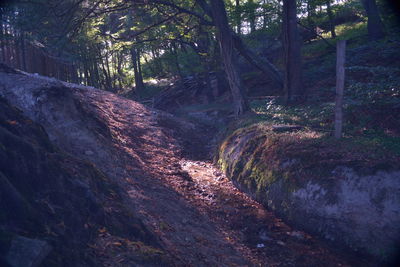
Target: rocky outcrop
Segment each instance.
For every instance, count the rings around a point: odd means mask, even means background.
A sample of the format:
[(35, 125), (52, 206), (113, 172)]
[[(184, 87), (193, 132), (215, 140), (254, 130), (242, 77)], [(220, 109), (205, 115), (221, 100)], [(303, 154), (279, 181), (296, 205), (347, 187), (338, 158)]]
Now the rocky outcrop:
[[(51, 242), (55, 248), (52, 260), (62, 262), (67, 259), (72, 262), (83, 255), (71, 245), (82, 243), (81, 246), (88, 242), (95, 228), (84, 228), (85, 224), (101, 225), (104, 221), (104, 210), (101, 204), (109, 193), (105, 187), (107, 183), (105, 176), (89, 164), (75, 159), (59, 150), (50, 142), (46, 133), (42, 127), (22, 115), (20, 111), (6, 103), (4, 99), (0, 98), (0, 229), (2, 258), (12, 266), (21, 266), (20, 262), (41, 261), (48, 252), (39, 251), (35, 252), (24, 249), (19, 249), (22, 240), (29, 240), (17, 235), (39, 238), (47, 241), (36, 241), (42, 243)], [(57, 258), (56, 253), (63, 253), (66, 258)]]
[[(290, 131), (285, 131), (283, 127), (278, 127), (281, 131), (276, 131), (276, 127), (259, 124), (235, 132), (222, 143), (219, 154), (219, 164), (237, 186), (248, 193), (291, 223), (319, 236), (351, 249), (374, 256), (382, 260), (389, 260), (399, 250), (400, 232), (400, 181), (399, 158), (388, 153), (383, 154), (378, 150), (371, 152), (370, 148), (360, 147), (345, 140), (337, 141), (322, 137), (316, 133), (289, 127)], [(383, 159), (378, 155), (386, 155)]]

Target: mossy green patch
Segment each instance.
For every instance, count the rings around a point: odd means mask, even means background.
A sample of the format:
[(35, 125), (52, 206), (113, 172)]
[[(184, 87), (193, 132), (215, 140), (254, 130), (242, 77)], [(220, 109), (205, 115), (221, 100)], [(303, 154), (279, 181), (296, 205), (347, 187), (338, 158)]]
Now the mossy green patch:
[[(280, 182), (281, 194), (289, 194), (304, 186), (310, 181), (316, 182), (325, 188), (329, 188), (336, 183), (331, 179), (340, 179), (332, 174), (337, 167), (348, 167), (363, 175), (373, 174), (380, 170), (396, 170), (400, 161), (399, 156), (378, 145), (365, 146), (358, 138), (350, 137), (337, 140), (322, 133), (305, 128), (292, 132), (275, 132), (269, 122), (264, 123), (258, 123), (231, 131), (220, 147), (218, 159), (218, 163), (221, 168), (232, 180), (236, 181), (248, 191), (255, 195), (259, 199), (266, 199), (268, 194), (276, 194), (269, 191), (274, 184)], [(332, 204), (337, 200), (331, 199)]]

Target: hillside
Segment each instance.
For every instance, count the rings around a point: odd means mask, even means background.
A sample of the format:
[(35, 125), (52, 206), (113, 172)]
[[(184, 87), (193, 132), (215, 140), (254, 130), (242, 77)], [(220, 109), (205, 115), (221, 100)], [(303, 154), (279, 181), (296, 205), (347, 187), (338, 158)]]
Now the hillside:
[[(14, 206), (29, 202), (28, 208), (37, 222), (32, 226), (29, 212), (16, 217), (7, 210), (2, 216), (1, 228), (8, 241), (2, 245), (3, 261), (11, 261), (9, 242), (13, 242), (15, 235), (27, 237), (45, 242), (53, 248), (44, 261), (45, 265), (99, 264), (107, 266), (137, 264), (146, 266), (200, 264), (222, 265), (233, 266), (268, 261), (274, 266), (295, 262), (302, 258), (305, 265), (327, 265), (322, 261), (329, 258), (333, 266), (339, 263), (346, 265), (350, 258), (332, 250), (319, 241), (306, 234), (290, 228), (259, 205), (234, 188), (231, 183), (208, 163), (189, 159), (191, 153), (183, 153), (183, 145), (195, 147), (196, 143), (189, 144), (186, 135), (196, 136), (194, 125), (160, 111), (147, 108), (137, 103), (100, 90), (60, 82), (56, 80), (12, 71), (3, 67), (1, 74), (1, 96), (21, 110), (24, 114), (2, 100), (2, 160), (2, 183), (13, 189), (2, 196)], [(259, 250), (256, 245), (268, 239), (267, 250)], [(268, 229), (267, 237), (259, 237), (261, 230)], [(26, 257), (25, 251), (19, 257)], [(11, 192), (17, 197), (10, 198)]]

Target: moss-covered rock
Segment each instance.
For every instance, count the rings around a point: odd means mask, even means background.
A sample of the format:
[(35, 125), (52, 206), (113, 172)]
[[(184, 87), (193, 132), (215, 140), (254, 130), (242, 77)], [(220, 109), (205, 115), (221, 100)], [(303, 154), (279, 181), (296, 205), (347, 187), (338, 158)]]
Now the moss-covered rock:
[(275, 127), (262, 122), (232, 132), (221, 144), (218, 157), (219, 165), (238, 187), (245, 191), (287, 220), (304, 229), (350, 248), (371, 254), (382, 259), (388, 259), (393, 254), (400, 239), (400, 180), (399, 159), (397, 155), (378, 147), (366, 147), (352, 139), (335, 140), (319, 133), (299, 128), (287, 127), (288, 130), (274, 131)]

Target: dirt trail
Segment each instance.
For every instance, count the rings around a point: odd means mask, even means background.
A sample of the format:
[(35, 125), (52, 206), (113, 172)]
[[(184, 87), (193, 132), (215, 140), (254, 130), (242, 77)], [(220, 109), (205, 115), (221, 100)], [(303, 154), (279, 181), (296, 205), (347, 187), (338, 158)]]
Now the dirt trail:
[[(239, 190), (235, 186), (213, 163), (206, 155), (207, 146), (197, 141), (197, 147), (192, 148), (188, 155), (180, 160), (180, 165), (183, 170), (188, 173), (188, 182), (181, 184), (179, 190), (193, 206), (197, 207), (202, 214), (206, 214), (223, 235), (224, 239), (234, 246), (254, 266), (368, 266), (367, 262), (351, 257), (331, 248), (326, 244), (304, 232), (292, 228), (283, 222), (259, 203), (253, 200), (247, 195)], [(212, 136), (204, 135), (204, 140), (212, 140)], [(191, 160), (193, 156), (198, 160)]]
[(245, 193), (241, 192), (223, 175), (215, 168), (211, 162), (184, 160), (180, 161), (183, 170), (187, 171), (193, 181), (186, 189), (185, 195), (192, 204), (198, 207), (201, 212), (208, 215), (213, 223), (218, 226), (225, 239), (240, 251), (254, 266), (351, 266), (350, 262), (330, 251), (326, 246), (305, 233), (291, 228), (257, 202), (248, 197)]
[[(127, 201), (132, 202), (134, 211), (139, 214), (149, 229), (159, 237), (164, 249), (175, 256), (175, 265), (180, 266), (347, 266), (351, 265), (347, 260), (331, 251), (324, 245), (304, 233), (293, 230), (260, 205), (236, 189), (233, 184), (204, 157), (206, 148), (204, 144), (205, 140), (210, 140), (210, 136), (202, 136), (204, 140), (199, 140), (198, 130), (194, 129), (190, 132), (177, 132), (178, 122), (171, 117), (148, 110), (134, 102), (111, 95), (101, 95), (96, 91), (81, 91), (91, 104), (101, 110), (102, 118), (111, 130), (117, 150), (126, 152), (118, 155), (118, 162), (125, 162), (124, 173), (126, 178), (120, 181), (127, 192)], [(199, 157), (205, 159), (200, 161), (190, 160)], [(135, 106), (135, 113), (127, 112)], [(188, 143), (182, 147), (182, 138)], [(110, 266), (114, 264), (112, 258)], [(182, 151), (186, 148), (191, 151)]]
[[(22, 109), (33, 119), (41, 122), (52, 139), (63, 149), (77, 157), (90, 161), (120, 185), (123, 200), (123, 205), (153, 233), (161, 247), (167, 253), (170, 260), (156, 265), (191, 266), (338, 266), (361, 265), (333, 252), (324, 245), (306, 234), (292, 229), (258, 204), (236, 189), (204, 156), (204, 141), (209, 140), (210, 136), (198, 137), (198, 130), (192, 125), (163, 112), (150, 109), (140, 104), (100, 90), (63, 83), (66, 88), (60, 88), (61, 84), (50, 79), (22, 75), (4, 74), (1, 78), (3, 86), (2, 95)], [(115, 233), (110, 233), (105, 229), (100, 229), (96, 244), (90, 244), (98, 260), (105, 266), (136, 266), (137, 262), (130, 257), (133, 243)], [(109, 209), (118, 209), (117, 202)], [(67, 103), (65, 97), (71, 98)]]
[[(182, 148), (179, 138), (188, 139), (187, 133), (177, 133), (172, 128), (178, 125), (168, 125), (171, 121), (165, 123), (165, 118), (156, 117), (154, 112), (147, 112), (131, 114), (127, 113), (133, 102), (115, 97), (100, 101), (97, 96), (93, 98), (96, 106), (101, 107), (103, 114), (108, 114), (108, 124), (119, 140), (118, 146), (127, 153), (127, 163), (134, 158), (134, 154), (139, 155), (142, 162), (140, 171), (145, 170), (146, 176), (139, 177), (128, 170), (125, 187), (130, 199), (152, 232), (158, 235), (165, 249), (176, 257), (175, 265), (182, 266), (350, 266), (349, 261), (331, 251), (323, 244), (302, 232), (293, 230), (259, 204), (235, 188), (233, 184), (206, 159), (204, 140), (194, 140)], [(148, 140), (138, 139), (137, 128), (130, 125), (139, 125), (152, 135), (141, 133)], [(167, 124), (171, 132), (158, 128), (159, 124)], [(205, 159), (199, 162), (190, 159), (199, 157)], [(195, 128), (192, 137), (198, 136)], [(206, 140), (210, 140), (210, 136), (203, 136)], [(181, 151), (186, 148), (191, 151)]]

